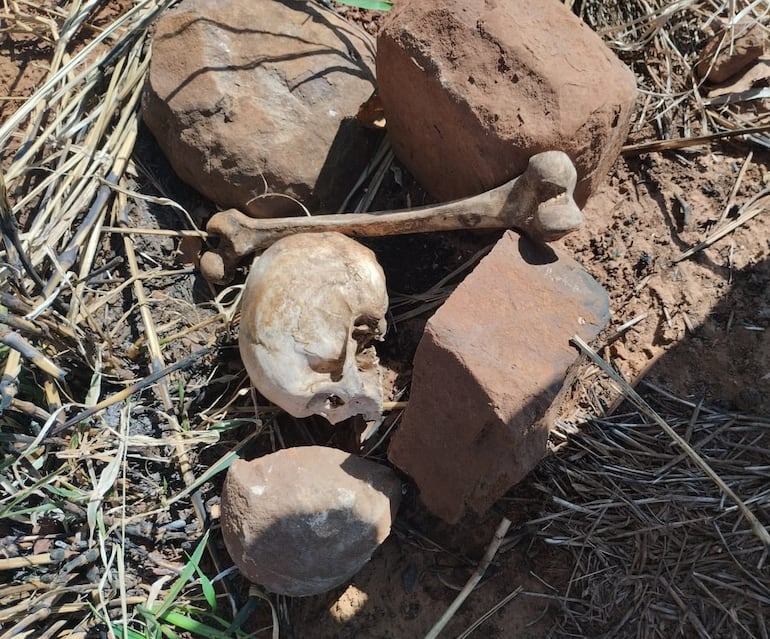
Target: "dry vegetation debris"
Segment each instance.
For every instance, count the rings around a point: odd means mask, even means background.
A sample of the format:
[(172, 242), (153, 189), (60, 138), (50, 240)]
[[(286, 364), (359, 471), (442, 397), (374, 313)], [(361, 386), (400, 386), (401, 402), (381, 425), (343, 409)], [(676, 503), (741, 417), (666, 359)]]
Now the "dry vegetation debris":
[[(540, 488), (552, 497), (552, 511), (531, 523), (547, 543), (570, 548), (577, 561), (564, 601), (565, 611), (559, 632), (567, 636), (712, 636), (762, 636), (766, 629), (763, 611), (770, 602), (767, 547), (754, 533), (738, 507), (671, 440), (654, 421), (639, 411), (588, 420), (578, 431), (571, 430), (567, 444), (539, 470)], [(716, 472), (757, 513), (767, 512), (770, 448), (770, 420), (720, 412), (668, 395), (663, 389), (650, 388), (650, 396), (668, 424), (691, 443)]]
[[(45, 6), (24, 0), (6, 0), (0, 7), (1, 46), (33, 61), (34, 92), (4, 96), (0, 143), (5, 188), (0, 193), (3, 246), (0, 263), (0, 637), (85, 637), (99, 631), (117, 637), (236, 636), (277, 633), (287, 603), (230, 579), (218, 544), (207, 535), (217, 510), (215, 483), (230, 462), (259, 439), (268, 447), (282, 446), (285, 438), (269, 412), (258, 410), (242, 371), (227, 368), (239, 288), (196, 293), (186, 242), (206, 239), (196, 225), (195, 202), (174, 199), (165, 177), (136, 146), (140, 95), (150, 53), (151, 23), (172, 0), (74, 1)], [(576, 564), (562, 599), (563, 615), (552, 633), (565, 636), (769, 636), (763, 614), (770, 602), (767, 552), (736, 506), (644, 412), (634, 411), (605, 415), (606, 406), (596, 402), (596, 412), (577, 427), (563, 425), (563, 444), (537, 474), (535, 487), (549, 496), (549, 507), (529, 524), (536, 538), (571, 549)], [(570, 4), (636, 72), (642, 95), (628, 152), (677, 149), (738, 135), (753, 149), (770, 147), (766, 85), (710, 87), (694, 71), (712, 31), (721, 33), (721, 49), (728, 49), (747, 23), (767, 31), (770, 2), (705, 0), (600, 2), (574, 0)], [(770, 511), (768, 419), (720, 412), (649, 387), (646, 392), (668, 425), (693, 445), (720, 477), (765, 524)], [(444, 279), (413, 301), (435, 305), (447, 292)]]

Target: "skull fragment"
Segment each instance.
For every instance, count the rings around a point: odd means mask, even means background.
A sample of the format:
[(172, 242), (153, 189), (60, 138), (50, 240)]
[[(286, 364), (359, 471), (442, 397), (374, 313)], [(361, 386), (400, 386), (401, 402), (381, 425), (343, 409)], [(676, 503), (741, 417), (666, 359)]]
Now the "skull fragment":
[(246, 281), (242, 302), (239, 341), (240, 353), (253, 385), (268, 399), (296, 418), (319, 414), (334, 424), (359, 413), (369, 420), (377, 419), (382, 413), (382, 385), (380, 368), (373, 341), (383, 339), (386, 328), (385, 314), (388, 304), (385, 276), (372, 251), (338, 232), (296, 234), (279, 240), (254, 261)]

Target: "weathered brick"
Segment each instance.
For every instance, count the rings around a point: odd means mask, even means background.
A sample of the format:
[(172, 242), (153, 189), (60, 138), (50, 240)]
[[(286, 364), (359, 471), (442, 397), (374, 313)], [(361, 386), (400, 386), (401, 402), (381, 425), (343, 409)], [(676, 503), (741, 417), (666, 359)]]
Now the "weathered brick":
[(488, 508), (513, 485), (521, 480), (545, 454), (549, 424), (548, 410), (561, 387), (568, 368), (578, 355), (568, 341), (575, 333), (587, 340), (593, 339), (609, 320), (609, 301), (605, 290), (562, 250), (538, 246), (512, 232), (508, 231), (428, 322), (415, 357), (411, 394), (403, 420), (389, 447), (388, 458), (415, 480), (427, 509), (449, 522), (457, 521), (469, 507), (480, 513)]
[(486, 191), (522, 173), (531, 155), (548, 150), (561, 150), (571, 157), (579, 175), (574, 197), (581, 207), (608, 172), (626, 138), (636, 92), (634, 76), (591, 29), (558, 0), (507, 0), (501, 3), (478, 0), (423, 0), (397, 3), (388, 16), (378, 37), (376, 58), (378, 90), (386, 114), (389, 136), (397, 156), (428, 191), (439, 200), (454, 199)]

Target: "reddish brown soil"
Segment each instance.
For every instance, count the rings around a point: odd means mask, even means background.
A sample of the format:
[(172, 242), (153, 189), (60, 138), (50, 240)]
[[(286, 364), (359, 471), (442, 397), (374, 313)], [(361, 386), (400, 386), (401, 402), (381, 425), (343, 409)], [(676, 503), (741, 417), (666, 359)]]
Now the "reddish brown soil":
[[(645, 375), (678, 394), (746, 412), (767, 414), (770, 409), (770, 341), (766, 337), (770, 308), (770, 270), (769, 253), (770, 223), (763, 212), (719, 241), (685, 260), (675, 261), (683, 252), (706, 239), (717, 227), (750, 147), (740, 143), (724, 143), (683, 152), (632, 156), (620, 159), (610, 180), (586, 206), (587, 226), (565, 243), (611, 295), (614, 327), (640, 316), (647, 316), (605, 351), (630, 381)], [(735, 218), (739, 209), (768, 185), (768, 153), (754, 148), (754, 157), (721, 226)], [(766, 198), (757, 204), (767, 206), (770, 201)]]
[[(613, 316), (611, 332), (625, 322), (644, 316), (633, 328), (601, 350), (630, 380), (651, 379), (682, 395), (750, 412), (767, 414), (770, 409), (770, 340), (766, 337), (770, 319), (770, 220), (762, 213), (732, 233), (688, 260), (673, 261), (681, 252), (703, 240), (718, 223), (750, 146), (747, 142), (725, 142), (679, 152), (632, 154), (619, 159), (606, 185), (587, 203), (585, 228), (563, 243), (610, 294)], [(321, 596), (290, 601), (286, 636), (310, 639), (326, 637), (393, 638), (422, 636), (442, 614), (476, 566), (503, 515), (512, 518), (516, 544), (502, 550), (488, 576), (451, 622), (443, 636), (453, 637), (520, 585), (528, 594), (519, 595), (475, 635), (489, 637), (544, 637), (558, 612), (557, 596), (570, 578), (570, 557), (531, 538), (518, 526), (539, 513), (538, 493), (526, 484), (516, 488), (486, 517), (471, 517), (452, 528), (425, 515), (413, 494), (408, 494), (394, 533), (350, 586)], [(0, 46), (0, 118), (6, 118), (43, 79), (51, 46), (21, 34), (11, 34)], [(753, 161), (741, 184), (727, 218), (770, 182), (767, 153), (756, 147)], [(578, 393), (577, 404), (564, 411), (587, 408)], [(430, 266), (420, 276), (430, 281)], [(427, 240), (420, 248), (439, 246)]]

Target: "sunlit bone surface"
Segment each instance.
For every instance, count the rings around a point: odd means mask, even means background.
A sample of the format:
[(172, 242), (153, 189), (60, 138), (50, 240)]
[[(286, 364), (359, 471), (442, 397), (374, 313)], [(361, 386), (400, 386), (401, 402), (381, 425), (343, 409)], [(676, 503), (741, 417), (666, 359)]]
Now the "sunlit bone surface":
[(207, 232), (219, 237), (219, 248), (201, 255), (200, 271), (209, 282), (221, 284), (230, 281), (234, 269), (243, 258), (287, 235), (303, 232), (340, 232), (350, 236), (363, 237), (468, 229), (517, 228), (537, 241), (553, 242), (582, 226), (583, 216), (572, 197), (577, 177), (575, 168), (568, 156), (561, 151), (548, 151), (531, 156), (526, 172), (494, 189), (469, 198), (411, 209), (370, 213), (323, 215), (268, 219), (251, 218), (234, 209), (219, 212), (212, 216), (207, 225)]
[(255, 388), (268, 399), (297, 418), (317, 414), (334, 423), (359, 414), (370, 420), (378, 418), (382, 411), (382, 385), (378, 359), (372, 342), (383, 338), (386, 328), (385, 315), (388, 304), (385, 276), (372, 251), (340, 233), (301, 233), (279, 240), (255, 260), (245, 284), (241, 313), (239, 344), (242, 359)]

